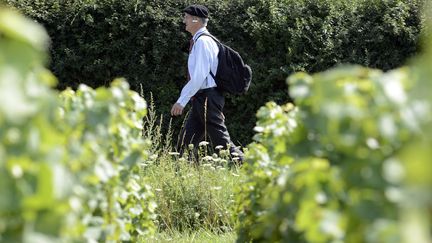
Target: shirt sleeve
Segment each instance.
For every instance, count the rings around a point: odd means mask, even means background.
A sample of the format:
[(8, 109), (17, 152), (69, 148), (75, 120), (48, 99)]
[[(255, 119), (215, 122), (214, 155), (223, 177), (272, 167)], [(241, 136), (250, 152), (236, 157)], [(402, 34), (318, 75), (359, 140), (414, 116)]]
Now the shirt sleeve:
[(187, 83), (183, 88), (180, 96), (177, 102), (184, 108), (189, 101), (203, 85), (206, 79), (210, 72), (210, 67), (212, 58), (212, 54), (210, 42), (204, 39), (205, 37), (200, 37), (194, 45), (193, 49), (188, 59), (188, 68), (191, 79)]

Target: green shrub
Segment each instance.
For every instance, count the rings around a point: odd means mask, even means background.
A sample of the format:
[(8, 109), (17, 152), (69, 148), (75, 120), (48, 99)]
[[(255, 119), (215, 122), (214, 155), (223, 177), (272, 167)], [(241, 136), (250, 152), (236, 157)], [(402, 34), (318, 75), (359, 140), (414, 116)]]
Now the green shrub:
[(115, 81), (109, 89), (102, 87), (94, 90), (82, 84), (77, 91), (67, 90), (61, 94), (51, 89), (57, 79), (43, 67), (46, 57), (48, 36), (41, 26), (11, 11), (0, 8), (0, 110), (0, 196), (0, 242), (56, 242), (60, 240), (69, 241), (136, 241), (153, 235), (155, 228), (153, 221), (155, 204), (152, 192), (139, 173), (141, 165), (150, 157), (148, 141), (142, 137), (143, 116), (147, 113), (145, 101), (122, 80)]
[[(252, 175), (240, 184), (237, 200), (238, 224), (238, 242), (328, 242), (332, 241), (351, 242), (411, 242), (413, 238), (425, 243), (431, 240), (430, 225), (432, 220), (430, 210), (432, 203), (430, 191), (432, 184), (430, 173), (426, 172), (431, 170), (430, 158), (432, 113), (431, 112), (432, 100), (425, 90), (431, 90), (431, 56), (413, 66), (387, 72), (355, 66), (342, 67), (313, 75), (298, 73), (288, 79), (291, 94), (296, 100), (296, 106), (289, 104), (282, 107), (270, 102), (259, 110), (255, 137), (256, 143), (250, 145), (244, 173)], [(420, 231), (411, 231), (412, 227)]]
[(102, 87), (94, 90), (84, 85), (80, 85), (77, 91), (67, 90), (60, 94), (61, 104), (61, 131), (68, 138), (67, 143), (72, 155), (69, 159), (68, 167), (75, 175), (77, 181), (82, 182), (72, 188), (76, 193), (74, 200), (82, 206), (73, 209), (74, 215), (81, 220), (68, 230), (77, 236), (83, 236), (89, 239), (108, 241), (130, 240), (135, 241), (144, 237), (152, 236), (155, 229), (153, 221), (155, 217), (154, 211), (156, 206), (153, 193), (145, 178), (140, 174), (140, 170), (151, 155), (149, 151), (149, 142), (142, 137), (143, 117), (146, 113), (146, 103), (136, 92), (130, 91), (127, 83), (123, 80), (115, 80), (109, 89)]
[[(67, 210), (69, 190), (66, 180), (70, 175), (61, 162), (66, 153), (63, 147), (65, 141), (56, 125), (56, 98), (49, 86), (54, 85), (55, 79), (50, 72), (43, 68), (43, 62), (46, 58), (46, 52), (48, 36), (41, 26), (37, 25), (26, 19), (0, 7), (0, 117), (0, 217), (0, 242), (20, 242), (31, 237), (37, 237), (36, 233), (56, 236), (63, 225), (59, 224), (63, 215)], [(61, 181), (59, 177), (55, 172), (64, 174), (65, 181)]]
[[(234, 141), (245, 145), (251, 140), (256, 110), (266, 102), (273, 100), (280, 104), (292, 99), (287, 95), (286, 76), (296, 71), (318, 72), (340, 63), (353, 63), (386, 70), (400, 66), (417, 51), (417, 41), (420, 30), (420, 20), (419, 11), (422, 0), (370, 0), (344, 1), (318, 0), (249, 0), (222, 1), (208, 0), (202, 2), (209, 7), (211, 14), (210, 31), (240, 52), (253, 69), (253, 82), (249, 94), (244, 97), (229, 97), (226, 107), (227, 123)], [(5, 0), (45, 26), (52, 39), (51, 52), (52, 56), (51, 69), (60, 79), (59, 88), (70, 87), (76, 88), (81, 82), (93, 87), (106, 85), (114, 78), (120, 76), (125, 77), (136, 91), (142, 83), (146, 96), (151, 92), (157, 97), (155, 101), (160, 113), (167, 114), (185, 81), (187, 52), (189, 34), (185, 33), (181, 18), (181, 11), (190, 1), (166, 0), (139, 1), (111, 0), (83, 0), (63, 1), (41, 0), (36, 1), (20, 0)], [(176, 132), (181, 122), (178, 118), (173, 124)]]

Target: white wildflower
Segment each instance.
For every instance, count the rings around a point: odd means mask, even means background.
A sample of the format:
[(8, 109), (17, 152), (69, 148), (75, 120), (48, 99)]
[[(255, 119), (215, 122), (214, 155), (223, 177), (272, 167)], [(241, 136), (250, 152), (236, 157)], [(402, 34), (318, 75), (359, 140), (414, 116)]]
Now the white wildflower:
[(201, 141), (199, 144), (199, 146), (206, 146), (210, 143), (209, 142), (205, 141)]

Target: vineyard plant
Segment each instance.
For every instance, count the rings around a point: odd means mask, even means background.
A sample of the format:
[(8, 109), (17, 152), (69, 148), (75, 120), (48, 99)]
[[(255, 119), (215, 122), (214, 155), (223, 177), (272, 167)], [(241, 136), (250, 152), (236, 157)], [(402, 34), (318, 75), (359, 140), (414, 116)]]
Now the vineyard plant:
[(155, 203), (153, 193), (140, 175), (141, 166), (148, 159), (149, 142), (141, 136), (143, 122), (142, 118), (146, 113), (146, 102), (136, 93), (129, 90), (127, 83), (123, 80), (115, 80), (111, 87), (94, 90), (84, 85), (80, 86), (77, 91), (67, 90), (59, 94), (50, 88), (57, 80), (44, 66), (46, 56), (48, 40), (46, 33), (39, 25), (13, 12), (0, 9), (0, 100), (0, 131), (1, 135), (0, 158), (0, 242), (56, 242), (60, 239), (72, 242), (106, 242), (135, 241), (154, 234)]
[(290, 103), (280, 106), (271, 101), (258, 110), (255, 140), (249, 147), (248, 162), (243, 168), (249, 176), (237, 189), (238, 242), (431, 242), (432, 175), (432, 149), (432, 100), (429, 93), (432, 88), (432, 46), (429, 40), (426, 54), (413, 61), (409, 66), (386, 72), (357, 66), (343, 66), (313, 75), (298, 73), (289, 77), (287, 81), (290, 85), (290, 95), (295, 99), (295, 105)]

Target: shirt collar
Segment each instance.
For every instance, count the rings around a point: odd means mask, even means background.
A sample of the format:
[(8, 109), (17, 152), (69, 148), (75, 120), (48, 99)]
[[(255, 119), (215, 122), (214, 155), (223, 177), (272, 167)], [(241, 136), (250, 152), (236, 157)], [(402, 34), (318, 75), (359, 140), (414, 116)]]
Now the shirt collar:
[(193, 37), (194, 42), (195, 42), (198, 36), (205, 32), (208, 32), (206, 27), (203, 27), (201, 28), (197, 31)]

